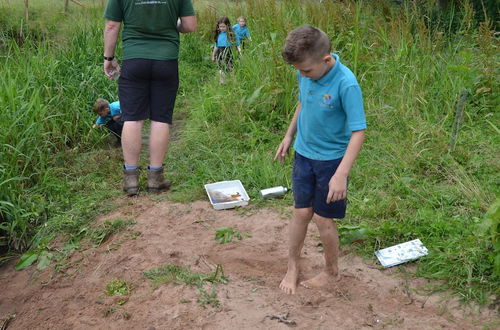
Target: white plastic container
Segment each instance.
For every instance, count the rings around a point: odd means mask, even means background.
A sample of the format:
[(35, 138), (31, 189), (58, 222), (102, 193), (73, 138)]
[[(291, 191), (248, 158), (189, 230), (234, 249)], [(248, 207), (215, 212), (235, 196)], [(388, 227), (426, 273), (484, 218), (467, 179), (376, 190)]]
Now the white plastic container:
[(239, 206), (243, 206), (248, 205), (248, 202), (250, 199), (247, 193), (240, 180), (234, 180), (230, 181), (223, 181), (204, 185), (206, 191), (210, 201), (212, 205), (215, 210), (219, 210), (233, 208)]

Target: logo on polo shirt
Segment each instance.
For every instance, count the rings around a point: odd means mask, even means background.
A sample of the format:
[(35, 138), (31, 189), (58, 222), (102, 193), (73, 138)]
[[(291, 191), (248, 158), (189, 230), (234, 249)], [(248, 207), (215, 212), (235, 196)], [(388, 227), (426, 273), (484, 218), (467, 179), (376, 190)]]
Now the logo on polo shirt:
[(322, 98), (322, 103), (325, 105), (330, 105), (330, 104), (332, 101), (332, 96), (329, 94), (324, 94)]

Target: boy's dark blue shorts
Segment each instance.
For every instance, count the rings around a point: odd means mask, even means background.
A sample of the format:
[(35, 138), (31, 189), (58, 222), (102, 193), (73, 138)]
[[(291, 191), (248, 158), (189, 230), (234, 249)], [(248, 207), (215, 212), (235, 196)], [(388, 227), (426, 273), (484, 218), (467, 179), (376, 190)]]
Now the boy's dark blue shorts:
[(171, 124), (174, 107), (179, 84), (178, 69), (178, 60), (173, 60), (128, 59), (123, 61), (119, 82), (119, 99), (121, 108), (123, 121), (138, 121), (148, 119), (159, 122)]
[(292, 183), (293, 185), (293, 192), (295, 203), (295, 208), (305, 208), (312, 207), (314, 212), (323, 217), (340, 219), (345, 217), (346, 209), (346, 200), (337, 201), (327, 204), (326, 201), (329, 189), (328, 185), (331, 178), (334, 174), (340, 163), (342, 158), (326, 161), (311, 160), (295, 152)]

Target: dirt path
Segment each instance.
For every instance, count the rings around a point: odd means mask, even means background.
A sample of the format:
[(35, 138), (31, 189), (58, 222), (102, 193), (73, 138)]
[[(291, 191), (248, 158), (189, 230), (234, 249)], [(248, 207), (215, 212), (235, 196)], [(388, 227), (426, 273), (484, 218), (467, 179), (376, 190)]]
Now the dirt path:
[[(189, 204), (175, 204), (162, 200), (162, 195), (119, 199), (120, 209), (97, 220), (133, 219), (138, 222), (125, 231), (114, 235), (99, 247), (76, 252), (58, 273), (48, 269), (39, 274), (32, 268), (22, 271), (13, 271), (13, 262), (0, 269), (0, 318), (15, 314), (7, 329), (260, 329), (378, 329), (480, 329), (487, 325), (498, 325), (498, 319), (491, 311), (475, 312), (461, 308), (457, 303), (439, 296), (418, 296), (413, 289), (426, 281), (404, 279), (398, 269), (380, 270), (375, 262), (365, 261), (344, 250), (340, 262), (344, 277), (337, 286), (322, 290), (299, 288), (296, 295), (288, 296), (277, 288), (286, 268), (286, 230), (288, 218), (268, 210), (245, 209), (220, 211), (213, 210), (208, 202), (197, 202)], [(197, 288), (166, 283), (153, 290), (150, 280), (144, 277), (143, 272), (165, 264), (189, 265), (192, 271), (209, 273), (216, 264), (221, 264), (230, 283), (217, 286), (217, 297), (221, 307), (203, 306), (197, 302)], [(317, 272), (322, 260), (315, 227), (310, 225), (303, 258), (304, 277), (309, 277)], [(104, 295), (107, 282), (115, 277), (133, 283), (133, 290), (127, 302), (120, 306), (118, 299)], [(231, 226), (253, 236), (234, 243), (218, 244), (214, 239), (214, 228)]]

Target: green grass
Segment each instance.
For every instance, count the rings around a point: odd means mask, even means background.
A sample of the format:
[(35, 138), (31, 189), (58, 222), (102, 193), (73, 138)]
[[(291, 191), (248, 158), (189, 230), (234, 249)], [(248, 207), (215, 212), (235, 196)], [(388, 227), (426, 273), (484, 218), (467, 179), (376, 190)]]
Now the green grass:
[[(318, 26), (328, 34), (343, 63), (353, 69), (362, 87), (368, 123), (366, 142), (351, 174), (348, 215), (341, 223), (342, 233), (354, 239), (359, 233), (365, 241), (359, 245), (360, 252), (372, 259), (374, 250), (419, 237), (431, 253), (418, 261), (417, 275), (439, 280), (443, 287), (452, 289), (466, 301), (486, 302), (498, 289), (500, 270), (494, 266), (498, 256), (498, 213), (488, 211), (499, 197), (500, 165), (497, 147), (500, 143), (499, 97), (499, 43), (487, 21), (479, 24), (472, 19), (476, 13), (466, 6), (444, 15), (431, 6), (398, 6), (384, 0), (348, 2), (282, 1), (247, 0), (235, 2), (196, 2), (199, 24), (199, 32), (181, 37), (181, 83), (175, 117), (183, 120), (179, 139), (172, 143), (166, 162), (166, 171), (174, 184), (167, 198), (177, 201), (206, 199), (203, 184), (222, 180), (241, 179), (255, 205), (283, 207), (292, 203), (291, 197), (261, 203), (257, 197), (260, 189), (276, 185), (291, 186), (291, 159), (282, 164), (271, 161), (288, 125), (297, 101), (296, 72), (281, 59), (280, 53), (287, 31), (306, 23)], [(97, 216), (113, 207), (108, 201), (120, 194), (120, 151), (106, 149), (103, 135), (89, 129), (95, 119), (89, 108), (97, 97), (116, 99), (116, 84), (105, 79), (101, 71), (102, 33), (103, 19), (99, 1), (89, 2), (85, 10), (74, 7), (67, 16), (51, 10), (51, 1), (33, 6), (30, 24), (24, 23), (22, 8), (0, 4), (0, 52), (0, 228), (0, 249), (6, 253), (49, 250), (54, 236), (68, 236), (68, 251), (79, 244), (81, 228), (87, 228)], [(242, 56), (235, 60), (235, 72), (224, 85), (219, 85), (216, 69), (210, 61), (213, 29), (217, 18), (224, 15), (234, 18), (245, 15), (253, 38)], [(454, 126), (457, 105), (464, 89), (470, 91), (465, 101), (464, 114), (458, 126)]]
[(197, 273), (191, 271), (189, 266), (183, 267), (176, 265), (169, 265), (171, 264), (158, 267), (156, 267), (144, 272), (145, 277), (153, 281), (153, 286), (157, 287), (162, 284), (167, 283), (201, 286), (206, 282), (215, 283), (220, 283), (224, 284), (228, 282), (228, 278), (225, 276), (221, 265), (217, 265), (216, 269), (209, 274)]
[[(211, 305), (214, 307), (219, 307), (220, 303), (217, 297), (217, 293), (216, 288), (217, 284), (226, 284), (229, 280), (224, 274), (222, 265), (218, 264), (215, 270), (208, 274), (192, 272), (189, 266), (184, 267), (176, 265), (169, 264), (158, 267), (156, 267), (144, 272), (144, 276), (152, 281), (153, 287), (155, 288), (164, 283), (171, 283), (189, 285), (197, 287), (197, 292), (198, 296), (197, 300), (202, 306)], [(211, 284), (211, 291), (208, 293), (204, 287), (207, 284)], [(181, 302), (190, 302), (183, 299)]]

